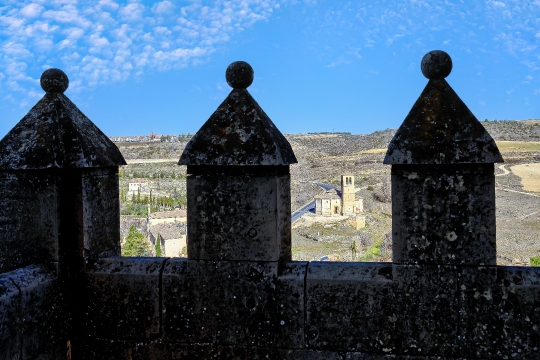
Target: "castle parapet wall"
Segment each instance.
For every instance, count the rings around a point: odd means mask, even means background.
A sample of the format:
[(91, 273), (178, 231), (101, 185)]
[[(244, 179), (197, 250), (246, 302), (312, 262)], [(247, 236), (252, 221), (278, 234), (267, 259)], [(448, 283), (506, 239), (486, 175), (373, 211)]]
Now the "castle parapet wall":
[[(247, 90), (254, 77), (252, 68), (245, 62), (232, 63), (227, 70), (227, 81), (234, 89), (187, 146), (178, 164), (188, 166), (188, 258), (131, 258), (119, 256), (118, 192), (114, 169), (123, 162), (114, 149), (76, 152), (77, 143), (64, 143), (63, 168), (23, 168), (15, 164), (23, 157), (12, 153), (15, 133), (23, 144), (29, 131), (12, 131), (0, 143), (3, 165), (0, 169), (12, 193), (33, 194), (41, 200), (38, 219), (30, 221), (22, 210), (3, 215), (8, 230), (28, 222), (29, 247), (20, 238), (1, 240), (0, 313), (0, 359), (367, 359), (539, 359), (540, 351), (540, 268), (496, 266), (494, 163), (503, 161), (494, 141), (445, 80), (452, 68), (450, 56), (437, 50), (424, 56), (421, 71), (430, 80), (388, 147), (385, 163), (392, 165), (393, 259), (391, 263), (365, 263), (291, 261), (289, 166), (297, 162), (289, 144)], [(45, 97), (64, 105), (65, 101), (54, 86)], [(62, 88), (63, 78), (56, 75), (45, 80)], [(50, 130), (44, 137), (58, 138), (63, 130)], [(99, 157), (103, 166), (85, 166)], [(64, 179), (77, 180), (67, 188)], [(40, 115), (31, 121), (49, 121)]]

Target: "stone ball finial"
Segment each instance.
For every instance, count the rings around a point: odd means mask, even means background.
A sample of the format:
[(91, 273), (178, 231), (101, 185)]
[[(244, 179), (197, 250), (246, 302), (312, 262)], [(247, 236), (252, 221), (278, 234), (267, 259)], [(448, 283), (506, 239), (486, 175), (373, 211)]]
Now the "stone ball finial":
[(430, 79), (443, 79), (447, 77), (451, 72), (452, 68), (452, 61), (450, 57), (446, 52), (439, 50), (434, 50), (427, 53), (423, 58), (421, 62), (421, 69), (422, 73), (426, 78)]
[(51, 68), (44, 71), (41, 76), (40, 80), (40, 84), (43, 90), (47, 93), (64, 93), (69, 85), (69, 80), (66, 74), (62, 70), (54, 68)]
[(237, 61), (232, 63), (227, 67), (226, 74), (226, 80), (229, 85), (230, 86), (235, 89), (245, 89), (251, 85), (253, 81), (254, 77), (254, 72), (251, 66), (247, 62), (241, 61)]

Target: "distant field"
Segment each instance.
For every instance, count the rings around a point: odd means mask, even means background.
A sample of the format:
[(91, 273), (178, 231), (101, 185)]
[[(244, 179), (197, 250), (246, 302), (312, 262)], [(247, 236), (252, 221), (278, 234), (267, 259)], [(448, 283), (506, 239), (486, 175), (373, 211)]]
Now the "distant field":
[(530, 164), (525, 164), (512, 166), (512, 172), (521, 178), (523, 189), (527, 191), (540, 192), (540, 163), (532, 163)]
[(532, 142), (510, 141), (497, 141), (496, 143), (499, 149), (502, 153), (509, 152), (540, 152), (540, 142)]
[(529, 125), (533, 125), (540, 124), (540, 120), (536, 119), (533, 119), (529, 120), (521, 120), (521, 122)]
[(385, 153), (387, 152), (387, 148), (379, 148), (375, 149), (371, 149), (358, 152), (358, 154), (376, 154)]

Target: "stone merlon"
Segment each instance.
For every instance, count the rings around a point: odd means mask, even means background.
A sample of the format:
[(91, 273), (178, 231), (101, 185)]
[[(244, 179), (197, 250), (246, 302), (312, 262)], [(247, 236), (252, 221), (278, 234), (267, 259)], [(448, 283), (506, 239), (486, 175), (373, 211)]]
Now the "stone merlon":
[(444, 78), (449, 74), (452, 68), (452, 63), (448, 54), (436, 50), (427, 54), (422, 61), (422, 72), (430, 80), (391, 141), (384, 160), (384, 164), (447, 164), (470, 163), (488, 163), (503, 162), (502, 157), (493, 139), (451, 87)]
[(227, 82), (234, 88), (228, 96), (187, 145), (178, 163), (180, 165), (253, 165), (274, 166), (289, 165), (298, 162), (289, 143), (245, 88), (250, 85), (253, 78), (253, 71), (250, 65), (244, 62), (234, 62), (227, 70)]
[(23, 170), (57, 168), (63, 169), (105, 167), (125, 165), (125, 160), (118, 149), (107, 136), (70, 101), (63, 93), (68, 87), (68, 77), (59, 69), (49, 69), (42, 74), (41, 81), (42, 88), (46, 91), (45, 95), (15, 127), (0, 141), (0, 170)]

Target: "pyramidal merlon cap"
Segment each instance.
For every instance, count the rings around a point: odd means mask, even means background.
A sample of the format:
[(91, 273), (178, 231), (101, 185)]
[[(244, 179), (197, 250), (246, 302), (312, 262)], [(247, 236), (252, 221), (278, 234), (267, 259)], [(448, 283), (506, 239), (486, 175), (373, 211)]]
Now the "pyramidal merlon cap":
[(0, 141), (0, 170), (22, 170), (56, 168), (66, 169), (71, 168), (86, 168), (125, 165), (125, 160), (113, 142), (62, 93), (68, 88), (69, 80), (65, 73), (58, 69), (48, 69), (42, 75), (40, 80), (41, 86), (46, 93), (21, 121)]
[(464, 103), (445, 80), (452, 70), (452, 61), (449, 55), (443, 51), (435, 50), (425, 55), (421, 64), (422, 73), (430, 80), (398, 130), (390, 143), (384, 160), (384, 164), (447, 164), (470, 163), (488, 163), (503, 162), (502, 157), (493, 139)]
[(289, 143), (246, 89), (252, 83), (254, 74), (250, 64), (240, 61), (231, 63), (226, 71), (226, 81), (233, 89), (227, 97), (188, 143), (178, 163), (180, 165), (262, 165), (268, 166), (287, 165), (298, 162)]

